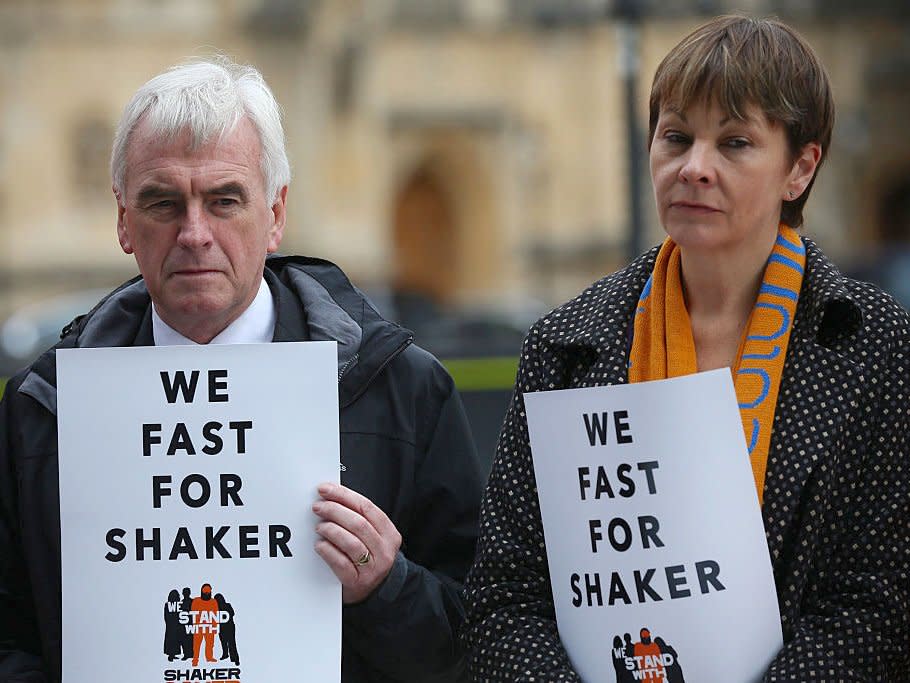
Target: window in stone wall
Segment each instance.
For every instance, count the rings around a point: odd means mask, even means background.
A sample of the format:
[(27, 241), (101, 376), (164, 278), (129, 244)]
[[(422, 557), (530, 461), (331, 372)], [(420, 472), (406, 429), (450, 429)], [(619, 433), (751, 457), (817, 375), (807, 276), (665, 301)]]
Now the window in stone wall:
[(461, 0), (435, 0), (431, 2), (424, 0), (396, 0), (393, 4), (392, 22), (396, 25), (419, 26), (447, 26), (461, 23), (464, 13)]
[(363, 52), (362, 47), (352, 40), (347, 40), (333, 57), (332, 79), (332, 100), (335, 113), (340, 116), (346, 116), (354, 108), (360, 72), (363, 62)]
[(111, 183), (109, 168), (109, 162), (113, 130), (111, 125), (98, 117), (90, 116), (79, 119), (73, 127), (70, 141), (72, 184), (75, 197), (92, 200), (109, 195)]

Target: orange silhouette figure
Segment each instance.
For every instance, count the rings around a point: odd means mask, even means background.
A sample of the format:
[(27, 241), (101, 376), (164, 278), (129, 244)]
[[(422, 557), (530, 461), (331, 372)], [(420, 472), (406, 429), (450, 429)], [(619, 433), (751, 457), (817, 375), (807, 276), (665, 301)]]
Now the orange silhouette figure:
[[(640, 632), (641, 642), (634, 644), (634, 657), (642, 657), (638, 668), (639, 671), (648, 673), (641, 679), (647, 681), (665, 681), (665, 673), (661, 657), (661, 651), (658, 645), (651, 640), (650, 631), (646, 628), (642, 628)], [(651, 658), (645, 661), (645, 657)]]
[(205, 643), (205, 660), (211, 664), (217, 661), (213, 652), (215, 637), (218, 631), (218, 614), (219, 610), (218, 603), (212, 596), (210, 584), (206, 583), (201, 586), (200, 596), (193, 599), (191, 609), (193, 613), (193, 623), (197, 626), (193, 638), (193, 654), (192, 665), (197, 667), (203, 640)]

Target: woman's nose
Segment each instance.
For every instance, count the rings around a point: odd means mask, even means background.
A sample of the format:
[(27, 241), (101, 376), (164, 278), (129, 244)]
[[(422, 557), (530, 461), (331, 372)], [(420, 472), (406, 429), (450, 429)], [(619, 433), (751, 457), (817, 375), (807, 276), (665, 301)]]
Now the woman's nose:
[(679, 171), (679, 178), (683, 183), (692, 184), (713, 184), (716, 180), (715, 153), (712, 145), (696, 141), (691, 145), (684, 158), (684, 162)]

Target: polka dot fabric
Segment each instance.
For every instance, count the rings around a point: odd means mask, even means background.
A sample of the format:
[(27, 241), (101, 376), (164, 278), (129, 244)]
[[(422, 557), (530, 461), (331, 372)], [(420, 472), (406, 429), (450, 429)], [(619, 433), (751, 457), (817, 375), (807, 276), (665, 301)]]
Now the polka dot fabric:
[[(811, 241), (806, 239), (807, 268), (788, 352), (774, 422), (762, 510), (777, 589), (785, 645), (766, 674), (765, 681), (910, 681), (910, 610), (908, 576), (910, 553), (910, 325), (907, 312), (876, 287), (844, 278)], [(632, 315), (657, 254), (656, 248), (621, 271), (600, 280), (576, 298), (548, 314), (532, 327), (523, 345), (514, 398), (506, 414), (490, 479), (484, 495), (477, 557), (466, 584), (467, 620), (461, 637), (469, 651), (471, 671), (476, 681), (579, 681), (560, 642), (556, 626), (522, 392), (625, 383)]]

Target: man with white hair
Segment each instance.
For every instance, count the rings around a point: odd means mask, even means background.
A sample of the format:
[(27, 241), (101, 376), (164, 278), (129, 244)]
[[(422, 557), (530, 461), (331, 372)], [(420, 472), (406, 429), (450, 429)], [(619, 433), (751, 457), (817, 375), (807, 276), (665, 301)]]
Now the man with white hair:
[(462, 620), (461, 583), (473, 557), (481, 483), (478, 462), (461, 403), (450, 377), (432, 356), (412, 344), (411, 333), (384, 320), (335, 265), (315, 258), (274, 256), (285, 228), (289, 169), (278, 105), (258, 70), (221, 59), (179, 65), (142, 85), (126, 107), (115, 137), (111, 165), (118, 210), (117, 233), (121, 248), (136, 259), (141, 275), (119, 287), (89, 312), (66, 327), (59, 344), (10, 381), (0, 407), (0, 681), (57, 682), (61, 675), (60, 527), (57, 472), (55, 348), (333, 340), (338, 342), (342, 485), (324, 483), (312, 508), (319, 518), (317, 551), (341, 582), (343, 604), (342, 681), (455, 681), (465, 676), (454, 632)]

